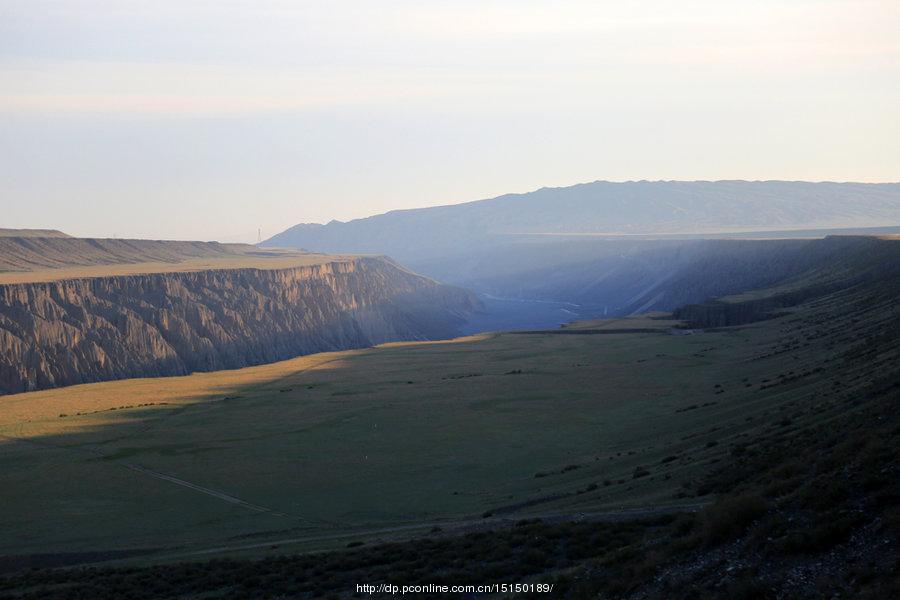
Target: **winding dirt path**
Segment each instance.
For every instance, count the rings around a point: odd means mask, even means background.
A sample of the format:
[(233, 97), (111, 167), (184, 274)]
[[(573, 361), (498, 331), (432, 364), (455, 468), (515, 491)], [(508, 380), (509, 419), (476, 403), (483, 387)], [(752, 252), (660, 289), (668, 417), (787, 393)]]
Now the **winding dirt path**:
[(108, 464), (122, 467), (138, 473), (175, 484), (206, 495), (247, 509), (256, 512), (269, 514), (280, 517), (291, 518), (321, 525), (323, 521), (280, 512), (270, 508), (245, 501), (224, 492), (203, 486), (133, 463), (117, 460), (95, 448), (69, 446), (25, 438), (17, 438), (4, 435), (0, 435), (2, 439), (14, 442), (22, 442), (45, 448), (57, 449), (89, 455), (109, 460)]
[(155, 556), (151, 559), (164, 561), (243, 551), (302, 543), (347, 539), (390, 534), (422, 529), (441, 527), (441, 536), (454, 536), (477, 530), (490, 530), (511, 527), (523, 518), (539, 518), (546, 522), (564, 522), (568, 521), (585, 522), (620, 522), (687, 512), (697, 512), (709, 504), (709, 502), (691, 504), (648, 507), (599, 512), (529, 514), (510, 518), (471, 518), (465, 519), (422, 522), (378, 528), (366, 529), (323, 535), (288, 538), (250, 544), (221, 546), (213, 548)]

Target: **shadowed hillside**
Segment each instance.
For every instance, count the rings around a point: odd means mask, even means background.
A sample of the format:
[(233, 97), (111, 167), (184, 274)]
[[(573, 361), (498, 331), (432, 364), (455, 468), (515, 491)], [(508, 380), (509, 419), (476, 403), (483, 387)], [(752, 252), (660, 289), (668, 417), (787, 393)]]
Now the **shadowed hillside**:
[(556, 286), (553, 274), (547, 273), (545, 278), (531, 276), (531, 281), (545, 281), (534, 291), (581, 303), (602, 303), (610, 308), (610, 314), (631, 314), (657, 310), (671, 310), (682, 305), (775, 285), (799, 285), (824, 273), (848, 275), (855, 269), (843, 265), (854, 264), (866, 272), (878, 271), (881, 263), (875, 258), (882, 258), (886, 266), (897, 260), (891, 242), (871, 237), (834, 236), (816, 240), (707, 240), (677, 243), (664, 247), (644, 249), (639, 246), (629, 256), (620, 254), (605, 262), (596, 261), (556, 268), (555, 274), (564, 284)]
[(488, 257), (475, 257), (461, 265), (435, 264), (433, 268), (438, 278), (486, 294), (486, 314), (480, 315), (472, 324), (487, 329), (512, 321), (511, 315), (522, 315), (511, 327), (531, 329), (537, 325), (552, 326), (578, 319), (619, 316), (658, 310), (668, 311), (680, 306), (800, 279), (847, 261), (847, 254), (864, 253), (885, 247), (885, 241), (877, 238), (857, 236), (832, 236), (822, 239), (747, 240), (735, 239), (685, 240), (584, 240), (566, 242), (539, 241), (523, 243), (498, 250)]

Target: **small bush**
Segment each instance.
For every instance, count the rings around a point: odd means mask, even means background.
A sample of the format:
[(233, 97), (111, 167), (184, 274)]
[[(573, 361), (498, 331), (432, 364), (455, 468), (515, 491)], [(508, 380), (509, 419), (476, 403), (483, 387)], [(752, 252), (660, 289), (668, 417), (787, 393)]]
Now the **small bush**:
[(761, 497), (751, 494), (741, 494), (720, 499), (714, 504), (703, 511), (702, 515), (704, 527), (703, 531), (704, 541), (708, 544), (715, 544), (737, 536), (744, 531), (749, 524), (763, 515), (768, 509), (767, 503)]
[(727, 588), (726, 597), (733, 600), (759, 600), (773, 597), (772, 592), (758, 580), (748, 575), (744, 575), (730, 583)]
[(633, 475), (633, 479), (636, 479), (650, 475), (650, 472), (643, 467), (639, 466), (634, 469)]

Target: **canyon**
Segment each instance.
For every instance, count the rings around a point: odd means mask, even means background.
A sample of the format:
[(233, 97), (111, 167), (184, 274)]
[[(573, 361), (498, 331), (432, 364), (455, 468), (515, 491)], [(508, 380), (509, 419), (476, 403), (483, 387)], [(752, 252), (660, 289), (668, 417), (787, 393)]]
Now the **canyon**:
[(479, 303), (471, 293), (416, 275), (384, 257), (320, 257), (316, 262), (297, 254), (294, 267), (286, 257), (275, 258), (274, 268), (258, 268), (266, 259), (255, 259), (255, 267), (230, 268), (227, 261), (215, 268), (178, 271), (176, 262), (169, 271), (48, 280), (35, 273), (35, 280), (0, 284), (0, 394), (125, 378), (175, 375), (256, 365), (320, 351), (365, 347), (394, 340), (422, 340), (451, 337)]

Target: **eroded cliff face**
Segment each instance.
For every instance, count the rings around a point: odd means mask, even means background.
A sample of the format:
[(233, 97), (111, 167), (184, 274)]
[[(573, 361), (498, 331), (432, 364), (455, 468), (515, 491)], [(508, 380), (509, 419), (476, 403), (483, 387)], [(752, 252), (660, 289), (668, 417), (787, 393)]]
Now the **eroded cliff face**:
[(458, 327), (478, 306), (477, 298), (465, 290), (442, 285), (407, 271), (385, 258), (365, 257), (310, 266), (274, 270), (231, 269), (78, 279), (51, 282), (0, 285), (0, 393), (6, 394), (74, 384), (132, 377), (163, 376), (240, 367), (271, 362), (313, 352), (363, 347), (392, 340), (436, 339), (455, 336)]

